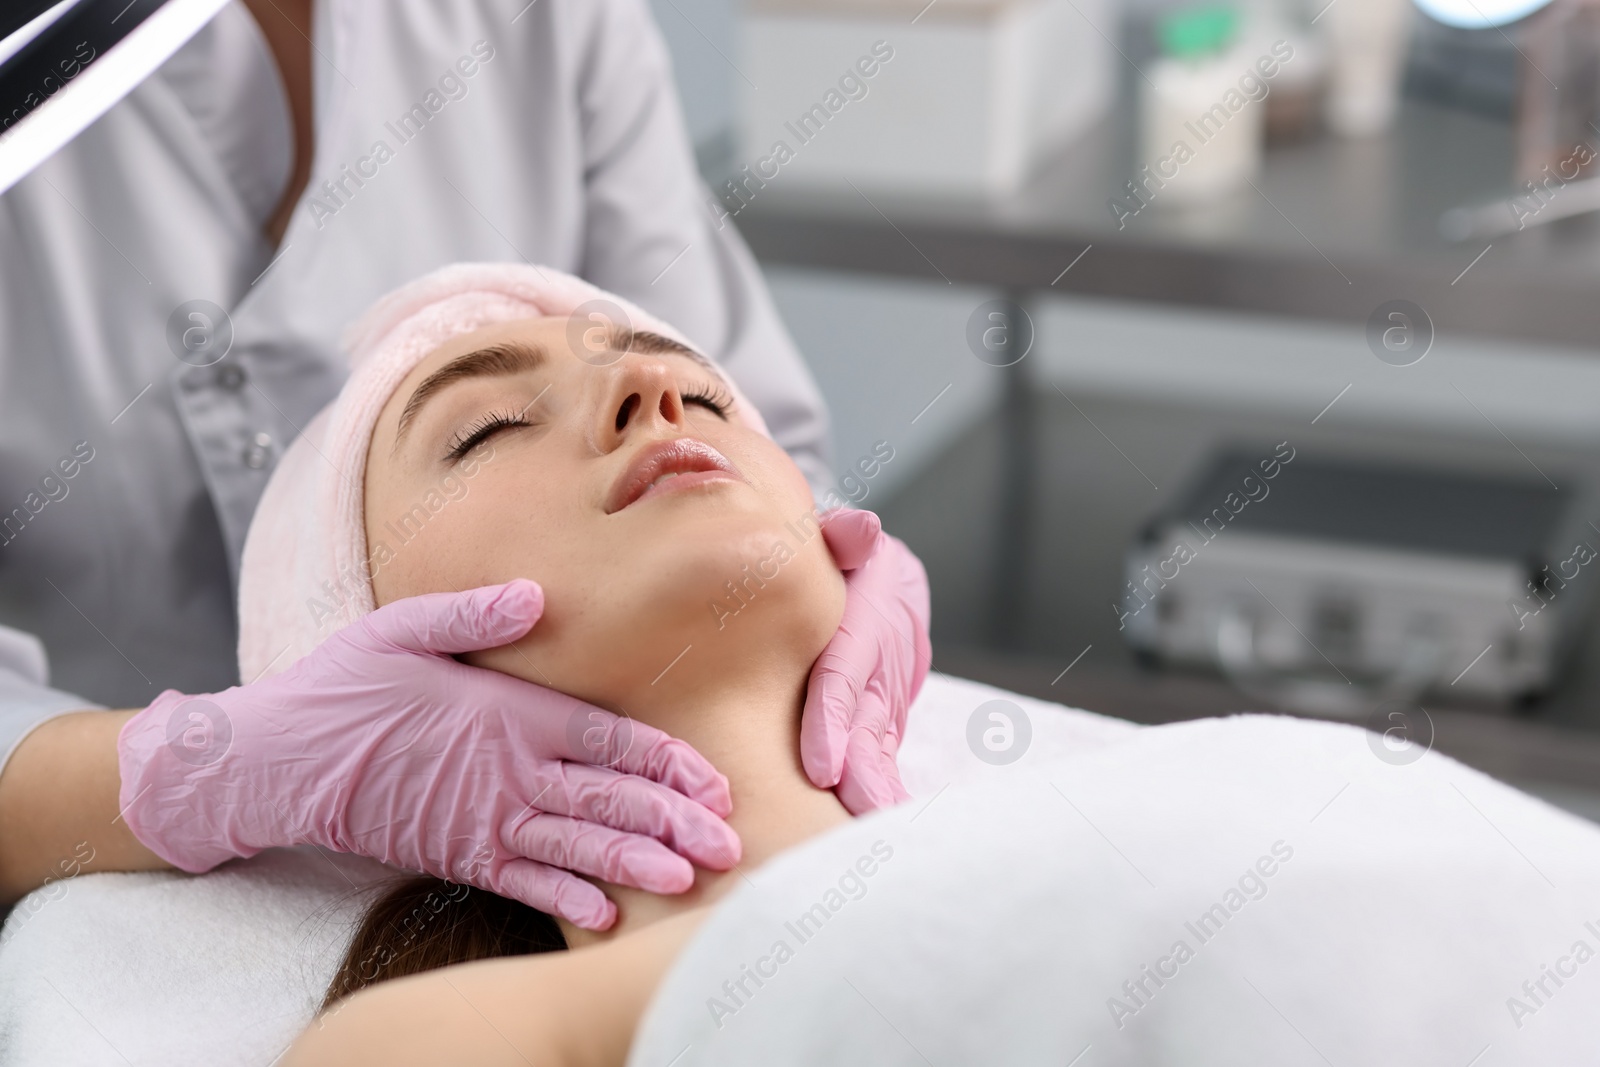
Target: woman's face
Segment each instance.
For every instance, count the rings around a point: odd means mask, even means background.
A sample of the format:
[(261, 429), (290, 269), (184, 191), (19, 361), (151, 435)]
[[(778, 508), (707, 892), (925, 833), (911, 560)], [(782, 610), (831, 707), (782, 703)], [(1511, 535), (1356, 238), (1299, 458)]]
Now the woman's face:
[(568, 318), (538, 318), (499, 324), (453, 339), (424, 359), (397, 388), (380, 414), (369, 450), (365, 486), (366, 530), (377, 603), (531, 577), (545, 589), (545, 615), (529, 635), (514, 646), (476, 655), (471, 660), (612, 708), (625, 706), (656, 678), (686, 684), (724, 676), (736, 661), (814, 659), (839, 625), (844, 585), (813, 519), (811, 491), (782, 448), (742, 423), (721, 380), (700, 358), (653, 334), (610, 336), (605, 346), (570, 344)]

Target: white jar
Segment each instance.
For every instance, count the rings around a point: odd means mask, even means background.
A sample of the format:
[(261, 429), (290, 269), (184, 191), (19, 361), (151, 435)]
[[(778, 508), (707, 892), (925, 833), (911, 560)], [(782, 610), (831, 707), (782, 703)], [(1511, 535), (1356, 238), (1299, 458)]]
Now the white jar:
[(1227, 52), (1197, 58), (1165, 57), (1150, 66), (1143, 96), (1141, 148), (1139, 183), (1152, 192), (1154, 201), (1175, 204), (1206, 201), (1236, 190), (1257, 174), (1260, 165), (1265, 113), (1264, 100), (1271, 82), (1257, 70), (1257, 57), (1235, 48)]

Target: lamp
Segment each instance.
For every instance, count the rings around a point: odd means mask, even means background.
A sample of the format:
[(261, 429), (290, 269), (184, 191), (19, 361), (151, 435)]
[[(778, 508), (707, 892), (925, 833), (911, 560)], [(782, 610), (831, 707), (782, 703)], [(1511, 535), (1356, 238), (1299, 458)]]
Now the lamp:
[(1520, 20), (1547, 5), (1552, 0), (1414, 0), (1415, 4), (1424, 14), (1445, 25), (1457, 28), (1476, 29), (1499, 27)]
[(2, 194), (123, 98), (185, 44), (230, 0), (10, 0), (0, 20), (0, 176)]

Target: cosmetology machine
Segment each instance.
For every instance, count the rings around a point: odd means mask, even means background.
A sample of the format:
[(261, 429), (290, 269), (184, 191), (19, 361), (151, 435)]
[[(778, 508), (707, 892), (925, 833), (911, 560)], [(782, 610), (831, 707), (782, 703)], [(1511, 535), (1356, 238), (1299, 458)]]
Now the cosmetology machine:
[(1331, 714), (1360, 714), (1386, 699), (1410, 700), (1429, 690), (1482, 702), (1522, 702), (1550, 689), (1600, 586), (1600, 530), (1586, 521), (1585, 495), (1546, 482), (1303, 456), (1287, 445), (1225, 450), (1211, 459), (1144, 526), (1128, 553), (1119, 619), (1127, 641), (1146, 660), (1218, 667), (1243, 689), (1284, 708)]

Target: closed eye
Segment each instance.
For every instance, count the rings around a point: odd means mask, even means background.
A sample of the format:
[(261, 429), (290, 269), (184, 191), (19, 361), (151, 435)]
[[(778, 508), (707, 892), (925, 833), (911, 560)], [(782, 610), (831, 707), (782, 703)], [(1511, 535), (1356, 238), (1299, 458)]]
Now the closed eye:
[(679, 394), (683, 404), (697, 404), (711, 411), (726, 420), (732, 405), (732, 397), (723, 386), (700, 385)]
[(458, 433), (445, 456), (446, 462), (456, 463), (468, 453), (502, 430), (515, 427), (526, 427), (532, 425), (519, 414), (496, 414), (485, 416), (469, 428)]

